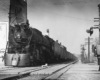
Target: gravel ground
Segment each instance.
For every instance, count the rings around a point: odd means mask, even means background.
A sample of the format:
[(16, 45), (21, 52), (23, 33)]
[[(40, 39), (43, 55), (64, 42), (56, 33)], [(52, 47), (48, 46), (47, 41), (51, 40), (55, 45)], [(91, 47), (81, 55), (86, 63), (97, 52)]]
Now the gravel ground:
[(75, 64), (70, 70), (62, 75), (58, 80), (100, 80), (100, 71), (98, 71), (98, 65), (92, 64)]

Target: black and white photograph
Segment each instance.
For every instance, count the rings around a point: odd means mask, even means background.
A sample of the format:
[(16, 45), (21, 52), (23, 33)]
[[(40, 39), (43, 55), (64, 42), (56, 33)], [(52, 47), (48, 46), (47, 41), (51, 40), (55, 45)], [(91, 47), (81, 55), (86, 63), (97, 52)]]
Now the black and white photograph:
[(100, 80), (100, 0), (0, 0), (0, 80)]

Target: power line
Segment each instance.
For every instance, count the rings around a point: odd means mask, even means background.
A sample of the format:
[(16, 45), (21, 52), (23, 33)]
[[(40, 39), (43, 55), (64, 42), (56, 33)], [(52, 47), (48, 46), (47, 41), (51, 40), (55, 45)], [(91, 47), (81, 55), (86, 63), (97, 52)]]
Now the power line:
[[(2, 11), (3, 14), (6, 14), (6, 12), (9, 12), (9, 4), (10, 0), (4, 1), (6, 0), (0, 0), (0, 7)], [(73, 19), (81, 20), (90, 21), (94, 21), (92, 20), (86, 19), (75, 17), (70, 16), (68, 15), (64, 15), (56, 13), (53, 13), (47, 10), (43, 10), (42, 8), (42, 10), (37, 8), (37, 10), (40, 10), (44, 12), (47, 12), (54, 15), (59, 16), (65, 17)], [(100, 1), (96, 0), (97, 1), (92, 0), (88, 0), (87, 2), (86, 0), (82, 1), (84, 0), (80, 1), (76, 0), (72, 1), (68, 0), (68, 3), (72, 2), (73, 3), (81, 2), (84, 3), (93, 1), (94, 2), (98, 2), (96, 1), (100, 2)]]
[(39, 8), (35, 8), (40, 11), (41, 10), (43, 12), (47, 12), (54, 15), (63, 17), (67, 17), (68, 18), (80, 20), (89, 21), (93, 22), (93, 20), (80, 18), (76, 17), (74, 17), (67, 15), (63, 15), (55, 13), (53, 13), (47, 10), (43, 10), (42, 8), (42, 10)]
[(70, 1), (72, 0), (67, 0), (66, 3), (74, 4), (81, 3), (88, 3), (92, 2), (92, 3), (96, 2), (100, 2), (100, 0), (74, 0)]

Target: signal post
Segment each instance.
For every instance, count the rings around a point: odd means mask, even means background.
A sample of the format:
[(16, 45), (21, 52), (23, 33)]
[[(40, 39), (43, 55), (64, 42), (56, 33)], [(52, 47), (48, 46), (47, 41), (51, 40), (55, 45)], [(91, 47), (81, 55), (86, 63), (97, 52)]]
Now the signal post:
[(99, 25), (93, 25), (98, 27), (92, 27), (88, 30), (85, 32), (90, 33), (90, 37), (93, 33), (93, 29), (98, 29), (99, 31), (99, 44), (95, 46), (96, 48), (96, 53), (95, 53), (97, 57), (98, 61), (99, 69), (100, 72), (100, 4), (98, 5), (99, 11), (99, 18), (93, 18), (95, 19), (94, 22), (99, 22)]
[[(93, 19), (97, 19), (93, 21), (98, 22), (99, 22), (99, 25), (94, 25), (99, 27), (96, 28), (99, 30), (99, 44), (96, 46), (97, 56), (99, 68), (99, 72), (100, 70), (100, 4), (98, 5), (99, 11), (99, 18), (95, 18)], [(95, 27), (94, 26), (94, 28), (95, 28)]]

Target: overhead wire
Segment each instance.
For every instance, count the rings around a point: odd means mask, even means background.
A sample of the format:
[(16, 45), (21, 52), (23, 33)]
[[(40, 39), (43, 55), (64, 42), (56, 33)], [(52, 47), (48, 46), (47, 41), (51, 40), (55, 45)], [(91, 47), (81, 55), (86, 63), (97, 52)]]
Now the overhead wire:
[[(50, 12), (49, 10), (45, 10), (41, 8), (40, 10), (39, 8), (39, 7), (35, 9), (39, 10), (43, 11), (41, 12), (45, 12), (55, 15), (65, 17), (73, 19), (82, 20), (89, 21), (93, 22), (95, 20), (83, 18), (75, 17), (67, 15), (63, 15), (61, 14)], [(72, 0), (74, 1), (70, 0), (65, 0), (67, 1), (64, 0), (66, 2), (63, 4), (67, 3), (71, 4), (78, 3), (82, 3), (95, 2), (100, 2), (99, 0), (79, 0), (81, 1), (77, 0)], [(53, 3), (56, 4), (56, 2)], [(57, 3), (58, 3), (58, 2), (57, 1)], [(42, 9), (43, 10), (41, 10), (41, 9)], [(62, 1), (63, 1), (63, 0), (62, 0)]]
[[(3, 14), (6, 14), (6, 12), (9, 12), (9, 4), (10, 0), (7, 0), (7, 2), (4, 0), (0, 0), (0, 4), (3, 4), (1, 5), (0, 6), (1, 9)], [(64, 15), (56, 13), (51, 12), (47, 10), (43, 10), (43, 9), (40, 11), (44, 11), (49, 13), (52, 14), (59, 16), (70, 18), (74, 19), (83, 20), (89, 21), (93, 21), (94, 20), (80, 18), (76, 17), (73, 17), (68, 15)], [(73, 3), (71, 4), (78, 3), (82, 3), (95, 2), (100, 2), (99, 0), (80, 0), (82, 1), (76, 0), (73, 1), (67, 0), (66, 4), (67, 3)], [(37, 9), (38, 11), (38, 8)]]
[(66, 17), (68, 18), (80, 20), (89, 21), (93, 22), (93, 20), (91, 19), (84, 19), (86, 18), (82, 19), (84, 18), (73, 17), (68, 15), (64, 15), (56, 13), (51, 12), (47, 10), (42, 9), (42, 11), (38, 6), (38, 8), (35, 9), (40, 11), (41, 10), (42, 12), (46, 12), (57, 16)]
[(100, 0), (67, 0), (66, 3), (74, 4), (79, 3), (85, 3), (96, 2), (100, 2)]

